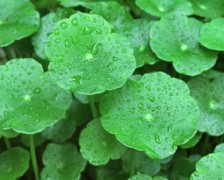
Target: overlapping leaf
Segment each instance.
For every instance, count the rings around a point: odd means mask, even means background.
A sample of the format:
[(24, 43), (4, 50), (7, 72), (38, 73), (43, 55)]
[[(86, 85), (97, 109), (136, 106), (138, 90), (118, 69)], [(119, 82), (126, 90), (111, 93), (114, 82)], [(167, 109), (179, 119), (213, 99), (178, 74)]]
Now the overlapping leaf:
[(191, 90), (191, 94), (195, 99), (200, 109), (200, 118), (198, 126), (198, 130), (202, 132), (206, 132), (211, 135), (214, 136), (218, 136), (224, 134), (224, 90), (223, 92), (224, 86), (224, 75), (223, 75), (216, 78), (212, 81), (209, 80), (201, 77), (194, 78), (189, 81), (189, 86)]
[(50, 77), (48, 73), (44, 73), (41, 65), (33, 59), (26, 58), (24, 59), (15, 59), (8, 62), (4, 65), (0, 67), (0, 72), (1, 76), (0, 81), (0, 125), (1, 129), (12, 129), (16, 131), (21, 133), (32, 134), (41, 131), (47, 127), (52, 125), (58, 121), (65, 116), (65, 112), (69, 107), (71, 103), (71, 96), (70, 92), (62, 89), (53, 82)]
[(203, 47), (199, 44), (199, 36), (200, 28), (202, 27), (202, 23), (196, 19), (190, 18), (185, 17), (178, 14), (170, 14), (161, 19), (159, 22), (155, 22), (151, 29), (150, 36), (151, 39), (150, 44), (152, 49), (158, 57), (166, 61), (173, 63), (174, 67), (179, 73), (187, 75), (193, 76), (197, 75), (206, 70), (210, 69), (215, 64), (217, 57), (217, 53), (213, 51), (207, 49)]
[(135, 59), (133, 55), (133, 50), (128, 40), (119, 34), (111, 33), (111, 25), (98, 15), (91, 15), (83, 13), (77, 13), (68, 19), (61, 20), (57, 23), (54, 29), (54, 33), (50, 35), (47, 41), (46, 53), (50, 61), (49, 70), (53, 79), (63, 88), (70, 89), (75, 92), (88, 95), (101, 93), (107, 90), (112, 90), (120, 87), (125, 83), (127, 79), (133, 72), (136, 66)]
[(109, 132), (115, 135), (117, 139), (127, 146), (145, 152), (149, 157), (161, 159), (167, 157), (176, 151), (177, 145), (184, 144), (193, 137), (197, 130), (197, 122), (199, 118), (199, 111), (195, 101), (190, 96), (188, 87), (184, 82), (170, 77), (164, 73), (158, 71), (157, 73), (145, 74), (140, 80), (136, 81), (129, 80), (122, 88), (109, 93), (102, 98), (100, 104), (100, 108), (102, 116), (101, 120), (104, 128)]
[[(1, 8), (0, 17), (0, 47), (6, 46), (12, 43), (16, 40), (18, 40), (28, 36), (38, 30), (39, 24), (39, 14), (35, 9), (34, 7), (29, 0), (10, 0), (10, 2), (7, 0), (1, 0), (0, 3), (0, 10)], [(21, 13), (21, 9), (22, 11), (24, 13)]]

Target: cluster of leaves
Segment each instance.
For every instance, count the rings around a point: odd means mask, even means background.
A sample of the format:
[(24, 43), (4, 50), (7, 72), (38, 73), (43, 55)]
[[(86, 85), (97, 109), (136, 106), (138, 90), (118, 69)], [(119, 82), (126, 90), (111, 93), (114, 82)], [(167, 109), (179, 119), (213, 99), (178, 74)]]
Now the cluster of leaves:
[(105, 0), (32, 0), (0, 0), (0, 6), (0, 145), (0, 179), (13, 180), (17, 179), (68, 180), (82, 179), (113, 180), (155, 180), (178, 179), (207, 180), (224, 178), (224, 55), (224, 0), (204, 0)]

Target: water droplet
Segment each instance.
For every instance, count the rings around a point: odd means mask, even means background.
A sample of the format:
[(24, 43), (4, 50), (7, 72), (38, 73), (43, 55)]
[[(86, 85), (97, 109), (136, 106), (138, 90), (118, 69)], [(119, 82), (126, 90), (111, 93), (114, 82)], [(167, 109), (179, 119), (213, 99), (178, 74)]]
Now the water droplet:
[(56, 28), (54, 31), (54, 34), (57, 35), (59, 34), (59, 29)]
[(67, 40), (65, 42), (65, 46), (68, 47), (72, 44)]
[(60, 38), (56, 38), (55, 41), (57, 43), (61, 42), (60, 41)]
[(72, 24), (75, 26), (79, 25), (78, 24), (78, 22), (76, 18), (75, 17), (72, 21)]
[(90, 53), (86, 53), (85, 58), (86, 60), (90, 60), (93, 59), (93, 55)]
[(125, 49), (124, 47), (122, 50), (123, 53), (126, 53), (127, 51), (126, 47)]
[(188, 48), (189, 47), (185, 44), (181, 44), (181, 48), (180, 46), (181, 51), (186, 51)]
[(36, 88), (34, 91), (35, 94), (39, 94), (41, 91), (41, 89), (40, 88)]
[(67, 24), (66, 22), (62, 22), (60, 26), (61, 26), (62, 29), (66, 29), (68, 25)]
[(154, 138), (156, 143), (160, 144), (161, 142), (158, 134), (154, 134)]
[(107, 142), (106, 141), (102, 141), (102, 145), (105, 147), (107, 147)]
[(112, 58), (113, 61), (118, 61), (118, 58), (114, 56)]
[(91, 20), (89, 19), (91, 18), (87, 15), (83, 18), (87, 21)]

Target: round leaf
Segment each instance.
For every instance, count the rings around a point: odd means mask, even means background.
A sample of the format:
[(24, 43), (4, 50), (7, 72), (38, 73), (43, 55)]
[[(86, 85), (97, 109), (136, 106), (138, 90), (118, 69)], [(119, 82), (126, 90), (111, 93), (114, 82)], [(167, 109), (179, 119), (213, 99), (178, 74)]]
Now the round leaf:
[(110, 92), (101, 99), (100, 104), (100, 108), (102, 116), (101, 120), (104, 128), (109, 132), (115, 135), (117, 139), (127, 146), (146, 153), (149, 157), (153, 158), (162, 159), (171, 155), (176, 151), (177, 145), (184, 144), (193, 137), (197, 130), (197, 123), (199, 116), (199, 111), (195, 101), (193, 99), (189, 94), (189, 90), (186, 84), (182, 81), (171, 77), (161, 72), (146, 74), (138, 81), (133, 81), (129, 80), (121, 89)]
[(200, 34), (200, 42), (201, 44), (209, 49), (224, 51), (224, 35), (223, 37), (224, 31), (224, 18), (218, 18), (220, 19), (215, 19), (208, 23), (203, 26), (202, 26)]
[(200, 77), (194, 78), (190, 80), (188, 84), (191, 90), (191, 94), (195, 99), (200, 109), (200, 118), (198, 126), (198, 130), (201, 132), (206, 132), (211, 135), (214, 136), (218, 136), (224, 134), (224, 90), (223, 92), (224, 86), (224, 75), (223, 75), (211, 81), (210, 80)]
[[(96, 3), (96, 4), (92, 6), (90, 13), (93, 14), (97, 14), (102, 16), (106, 20), (110, 23), (111, 23), (113, 27), (117, 27), (119, 28), (122, 24), (131, 20), (132, 18), (131, 16), (125, 7), (116, 2), (110, 1), (112, 2), (108, 1), (110, 2), (104, 2)], [(117, 13), (114, 13), (115, 12)]]
[[(28, 36), (35, 32), (38, 29), (39, 25), (39, 14), (35, 9), (34, 7), (29, 0), (10, 0), (10, 2), (7, 0), (1, 0), (0, 3), (0, 10), (1, 8), (0, 17), (0, 47), (6, 46), (12, 43), (16, 40), (18, 40)], [(22, 14), (21, 12), (22, 9)]]
[(62, 87), (81, 94), (88, 94), (88, 95), (101, 93), (107, 90), (112, 90), (120, 87), (125, 83), (127, 79), (133, 72), (136, 66), (135, 59), (133, 55), (133, 49), (129, 47), (131, 46), (127, 39), (120, 35), (119, 34), (111, 33), (111, 25), (98, 15), (91, 15), (83, 13), (77, 13), (68, 19), (64, 19), (57, 23), (54, 29), (54, 33), (50, 35), (47, 41), (46, 53), (51, 62), (50, 63), (49, 68), (52, 78)]
[(203, 17), (214, 18), (220, 17), (224, 15), (224, 10), (223, 12), (224, 6), (224, 1), (222, 0), (211, 0), (213, 1), (205, 0), (191, 0), (189, 1), (193, 4), (192, 5), (194, 12), (194, 14), (198, 15)]
[(29, 166), (29, 161), (30, 157), (29, 156), (29, 152), (19, 147), (15, 147), (0, 154), (0, 179), (5, 180), (14, 180), (20, 177), (28, 170)]
[(79, 143), (81, 148), (80, 151), (83, 157), (87, 160), (88, 160), (90, 164), (97, 165), (103, 165), (107, 163), (110, 159), (119, 159), (126, 149), (123, 145), (118, 142), (115, 137), (104, 130), (101, 126), (99, 119), (97, 119), (88, 123), (87, 128), (83, 129), (80, 135)]
[(193, 10), (190, 3), (186, 0), (171, 0), (173, 1), (167, 0), (136, 0), (136, 4), (143, 10), (146, 12), (155, 16), (160, 16), (158, 17), (164, 16), (164, 15), (174, 11), (180, 13), (184, 15), (191, 15), (193, 12)]
[(202, 180), (221, 179), (219, 180), (223, 179), (224, 175), (223, 167), (224, 161), (224, 152), (221, 152), (217, 153), (213, 153), (208, 155), (204, 157), (200, 160), (197, 162), (196, 166), (196, 170), (191, 176), (191, 180)]
[(45, 45), (47, 40), (48, 35), (53, 32), (53, 29), (57, 21), (70, 16), (70, 15), (74, 13), (74, 10), (68, 8), (66, 9), (60, 9), (55, 13), (53, 12), (49, 13), (41, 18), (40, 27), (39, 31), (34, 35), (32, 39), (32, 43), (34, 47), (36, 54), (43, 59), (46, 59), (45, 49)]
[(1, 76), (0, 81), (0, 125), (1, 129), (12, 129), (18, 132), (28, 134), (32, 134), (41, 131), (47, 127), (52, 125), (65, 116), (65, 112), (69, 107), (71, 103), (71, 96), (70, 92), (62, 89), (53, 82), (52, 81), (48, 73), (44, 73), (41, 65), (33, 59), (25, 58), (27, 59), (14, 59), (8, 62), (4, 65), (0, 67), (0, 72)]
[(149, 45), (149, 35), (151, 27), (154, 22), (143, 18), (141, 19), (133, 20), (123, 24), (122, 26), (114, 30), (117, 32), (127, 37), (132, 44), (134, 48), (134, 55), (136, 59), (137, 67), (141, 67), (142, 66), (146, 63), (151, 65), (156, 63), (159, 60), (152, 51)]
[(217, 152), (224, 152), (224, 143), (219, 143), (221, 144), (218, 144), (215, 148), (214, 152), (216, 153)]
[(41, 179), (44, 180), (71, 180), (76, 180), (80, 179), (80, 173), (85, 169), (86, 163), (85, 161), (77, 150), (76, 146), (70, 143), (69, 143), (62, 145), (52, 144), (48, 144), (48, 145), (43, 154), (42, 161), (45, 166), (42, 171), (41, 174)]
[(194, 147), (200, 140), (202, 135), (201, 133), (197, 133), (196, 135), (195, 133), (195, 137), (194, 135), (192, 139), (191, 139), (186, 143), (180, 146), (182, 149), (186, 149)]
[(172, 14), (166, 16), (159, 21), (154, 24), (151, 29), (150, 36), (151, 39), (150, 44), (152, 49), (160, 59), (173, 62), (174, 67), (179, 73), (191, 76), (197, 75), (204, 71), (209, 69), (215, 64), (217, 57), (217, 52), (212, 51), (200, 46), (199, 41), (199, 33), (202, 23), (196, 19), (190, 18), (176, 14)]
[(128, 180), (152, 180), (154, 179), (150, 176), (145, 174), (138, 174), (134, 176), (133, 175), (130, 179), (129, 177)]

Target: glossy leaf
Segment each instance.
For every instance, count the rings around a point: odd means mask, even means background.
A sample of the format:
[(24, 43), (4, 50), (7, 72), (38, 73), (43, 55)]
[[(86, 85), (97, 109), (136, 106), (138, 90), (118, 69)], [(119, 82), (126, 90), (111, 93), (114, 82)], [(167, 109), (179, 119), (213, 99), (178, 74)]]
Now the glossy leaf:
[[(35, 9), (34, 7), (29, 0), (10, 0), (10, 2), (7, 0), (1, 0), (0, 3), (0, 10), (1, 8), (0, 17), (0, 47), (3, 47), (8, 45), (12, 43), (16, 40), (18, 40), (28, 36), (38, 30), (39, 24), (39, 14)], [(22, 9), (22, 14), (21, 12)]]
[(224, 134), (224, 92), (223, 90), (224, 86), (223, 81), (224, 83), (224, 77), (223, 75), (211, 81), (210, 80), (200, 77), (194, 78), (189, 81), (189, 86), (191, 90), (191, 94), (195, 99), (200, 109), (200, 118), (198, 126), (198, 130), (201, 132), (206, 132), (211, 135), (214, 136), (218, 136)]
[(129, 177), (128, 180), (153, 180), (151, 176), (144, 174), (138, 174), (134, 176), (133, 175), (130, 179)]
[(224, 152), (224, 143), (221, 143), (217, 145), (214, 150), (215, 154), (217, 152)]
[(70, 89), (75, 92), (88, 95), (101, 93), (107, 90), (112, 90), (120, 87), (125, 83), (127, 79), (133, 72), (136, 66), (135, 59), (133, 55), (133, 50), (128, 40), (119, 34), (111, 33), (111, 25), (98, 15), (90, 15), (83, 13), (77, 13), (68, 19), (64, 19), (57, 23), (54, 29), (54, 33), (50, 35), (47, 41), (46, 53), (51, 62), (50, 61), (49, 69), (52, 77), (62, 88)]
[(85, 159), (89, 161), (90, 164), (97, 165), (103, 165), (107, 163), (110, 159), (119, 159), (124, 153), (126, 149), (123, 145), (118, 142), (115, 137), (104, 130), (101, 125), (99, 119), (97, 119), (90, 122), (89, 122), (86, 128), (82, 130), (79, 140), (80, 147), (80, 151), (82, 155)]
[(202, 26), (200, 34), (200, 42), (201, 44), (209, 49), (215, 50), (224, 51), (224, 36), (223, 38), (224, 30), (224, 18), (218, 18), (220, 19), (215, 19), (213, 20), (209, 23), (207, 23), (203, 26)]
[(214, 0), (210, 1), (206, 0), (190, 0), (191, 4), (192, 2), (192, 7), (194, 11), (194, 14), (198, 15), (203, 17), (214, 18), (220, 17), (224, 15), (224, 10), (223, 12), (224, 6), (224, 1), (222, 0)]
[(25, 150), (20, 147), (15, 147), (11, 149), (3, 152), (0, 155), (0, 179), (5, 180), (14, 180), (20, 177), (28, 170), (29, 166), (29, 161), (30, 157), (29, 156), (29, 152)]
[(42, 160), (45, 166), (42, 171), (41, 174), (41, 179), (44, 180), (65, 180), (69, 179), (76, 180), (80, 179), (80, 173), (85, 169), (86, 163), (85, 161), (77, 150), (76, 146), (70, 143), (68, 143), (63, 145), (53, 144), (48, 144), (48, 145), (44, 152)]
[(193, 76), (197, 75), (206, 70), (210, 69), (215, 64), (217, 57), (217, 53), (200, 46), (199, 41), (199, 36), (200, 28), (202, 27), (202, 23), (196, 19), (190, 18), (185, 17), (178, 14), (172, 14), (166, 16), (152, 26), (150, 34), (151, 41), (150, 42), (151, 48), (160, 59), (170, 62), (172, 62), (174, 67), (176, 71), (182, 74)]
[(146, 153), (150, 158), (162, 159), (171, 155), (176, 151), (177, 145), (184, 144), (193, 137), (197, 130), (197, 122), (199, 118), (199, 111), (195, 101), (190, 97), (190, 93), (188, 87), (183, 81), (173, 78), (162, 72), (156, 72), (158, 73), (145, 74), (139, 81), (133, 81), (129, 80), (122, 88), (109, 93), (102, 98), (100, 105), (102, 126), (109, 132), (115, 135), (117, 139), (127, 146)]
[(152, 51), (149, 45), (149, 37), (151, 26), (153, 25), (154, 21), (150, 21), (142, 18), (142, 19), (133, 20), (123, 24), (122, 26), (114, 30), (117, 32), (127, 37), (132, 44), (134, 48), (134, 55), (136, 60), (137, 66), (137, 67), (141, 67), (142, 66), (146, 63), (151, 65), (156, 63), (159, 60)]
[(196, 146), (196, 144), (200, 141), (202, 134), (201, 133), (197, 133), (196, 135), (195, 133), (195, 137), (194, 135), (192, 139), (191, 139), (186, 143), (180, 146), (182, 149), (186, 149), (191, 148), (195, 146)]
[(17, 132), (28, 134), (36, 133), (41, 131), (47, 127), (52, 125), (58, 121), (65, 116), (65, 112), (69, 107), (71, 103), (71, 96), (70, 92), (62, 89), (55, 84), (51, 79), (48, 73), (44, 73), (41, 65), (33, 59), (27, 58), (23, 59), (14, 59), (8, 62), (4, 65), (0, 67), (0, 74), (2, 75), (0, 79), (0, 89), (1, 87), (0, 96), (0, 125), (1, 129), (12, 129)]
[(208, 155), (204, 157), (199, 161), (197, 162), (196, 166), (196, 170), (191, 176), (191, 180), (202, 180), (219, 179), (223, 179), (224, 175), (223, 167), (224, 161), (224, 152), (216, 152), (218, 153), (213, 153)]
[(191, 3), (186, 0), (171, 0), (173, 1), (167, 0), (136, 0), (136, 4), (143, 10), (146, 12), (155, 16), (159, 16), (160, 17), (172, 12), (175, 12), (173, 11), (180, 13), (184, 15), (191, 15), (193, 12), (193, 10), (191, 6)]
[(74, 11), (74, 10), (67, 8), (63, 9), (60, 9), (55, 12), (51, 12), (41, 18), (40, 27), (37, 33), (33, 36), (32, 41), (36, 54), (43, 59), (45, 59), (47, 58), (45, 52), (45, 46), (47, 39), (48, 35), (52, 33), (53, 31), (54, 25), (55, 27), (56, 22), (64, 18), (68, 17), (75, 12)]

